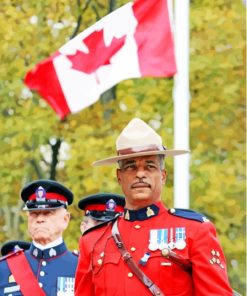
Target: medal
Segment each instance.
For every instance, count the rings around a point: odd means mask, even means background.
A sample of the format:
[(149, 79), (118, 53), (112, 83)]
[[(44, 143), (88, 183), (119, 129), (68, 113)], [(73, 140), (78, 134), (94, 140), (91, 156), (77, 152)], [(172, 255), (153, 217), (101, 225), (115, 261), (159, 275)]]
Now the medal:
[(185, 248), (186, 246), (186, 242), (184, 240), (180, 239), (181, 240), (176, 241), (175, 246), (178, 250), (181, 250)]
[(172, 249), (176, 249), (174, 248), (176, 247), (174, 242), (173, 241), (169, 243), (168, 242), (168, 246), (172, 251)]
[(158, 244), (156, 243), (151, 243), (148, 245), (148, 249), (151, 251), (156, 251), (158, 248)]
[(160, 229), (158, 233), (158, 238), (159, 250), (161, 250), (168, 247), (168, 229)]
[(173, 228), (170, 228), (170, 236), (168, 246), (170, 249), (174, 249), (175, 248), (175, 244), (173, 238)]
[(185, 231), (185, 227), (177, 227), (175, 231), (176, 231), (175, 237), (176, 241), (175, 244), (175, 248), (178, 248), (176, 249), (181, 250), (185, 248), (186, 246), (186, 240), (185, 242), (186, 236)]
[(157, 250), (159, 246), (158, 245), (158, 230), (150, 230), (150, 236), (148, 248), (151, 251), (155, 251)]

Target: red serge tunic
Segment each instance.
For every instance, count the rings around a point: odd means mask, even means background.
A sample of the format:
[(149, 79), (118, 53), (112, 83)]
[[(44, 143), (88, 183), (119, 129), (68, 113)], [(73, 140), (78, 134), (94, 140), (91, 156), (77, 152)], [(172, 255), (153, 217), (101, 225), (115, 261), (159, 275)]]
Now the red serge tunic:
[[(175, 295), (180, 296), (229, 296), (233, 293), (228, 281), (225, 258), (216, 234), (215, 226), (199, 213), (187, 210), (174, 210), (172, 214), (160, 201), (148, 207), (139, 211), (125, 211), (125, 216), (118, 219), (118, 226), (120, 234), (127, 249), (140, 268), (161, 290), (167, 296)], [(79, 262), (76, 273), (75, 290), (75, 296), (128, 296), (133, 295), (138, 296), (151, 295), (150, 291), (138, 279), (123, 260), (120, 253), (115, 244), (111, 231), (112, 223), (108, 223), (103, 226), (91, 230), (81, 237), (79, 244), (80, 249)], [(169, 243), (175, 244), (173, 251), (184, 259), (188, 259), (192, 265), (192, 271), (188, 272), (177, 264), (172, 262), (163, 256), (159, 247), (160, 239)], [(183, 243), (177, 249), (175, 245), (181, 232)], [(145, 263), (140, 264), (141, 260)]]

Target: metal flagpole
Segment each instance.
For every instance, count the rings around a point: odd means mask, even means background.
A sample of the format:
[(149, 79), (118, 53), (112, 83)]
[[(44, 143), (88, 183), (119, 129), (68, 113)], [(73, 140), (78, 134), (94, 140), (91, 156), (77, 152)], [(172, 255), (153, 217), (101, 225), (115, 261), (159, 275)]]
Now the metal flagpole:
[[(177, 67), (177, 73), (175, 76), (173, 93), (174, 107), (174, 143), (175, 149), (189, 149), (189, 106), (190, 102), (189, 79), (189, 0), (175, 0), (174, 23), (174, 32), (175, 52)], [(189, 208), (189, 154), (174, 157), (174, 207)]]

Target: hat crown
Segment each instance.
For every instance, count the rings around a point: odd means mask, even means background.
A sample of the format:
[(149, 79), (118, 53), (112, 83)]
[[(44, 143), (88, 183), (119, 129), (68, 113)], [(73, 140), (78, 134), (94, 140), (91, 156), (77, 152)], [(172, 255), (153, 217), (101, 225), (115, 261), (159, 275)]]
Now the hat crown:
[(148, 125), (145, 122), (138, 118), (133, 118), (129, 123), (123, 130), (119, 136), (116, 141), (116, 147), (117, 151), (124, 149), (130, 148), (134, 148), (136, 147), (154, 145), (161, 146), (162, 144), (162, 140), (160, 136)]
[(24, 210), (43, 210), (54, 209), (62, 207), (66, 207), (73, 202), (73, 193), (66, 187), (60, 183), (53, 180), (47, 179), (40, 179), (29, 183), (25, 185), (21, 192), (21, 197), (25, 204)]

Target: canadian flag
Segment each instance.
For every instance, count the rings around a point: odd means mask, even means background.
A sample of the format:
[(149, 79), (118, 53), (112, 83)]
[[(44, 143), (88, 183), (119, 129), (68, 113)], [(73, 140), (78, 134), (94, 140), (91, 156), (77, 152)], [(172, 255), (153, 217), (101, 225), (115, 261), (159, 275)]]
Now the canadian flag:
[(24, 82), (30, 89), (35, 90), (49, 103), (62, 120), (68, 113), (75, 113), (89, 106), (97, 101), (102, 93), (121, 81), (126, 79), (146, 76), (167, 77), (173, 76), (176, 72), (173, 41), (170, 22), (167, 0), (138, 0), (126, 4), (103, 18), (68, 42), (50, 57), (37, 64), (34, 69), (30, 70), (26, 75)]

